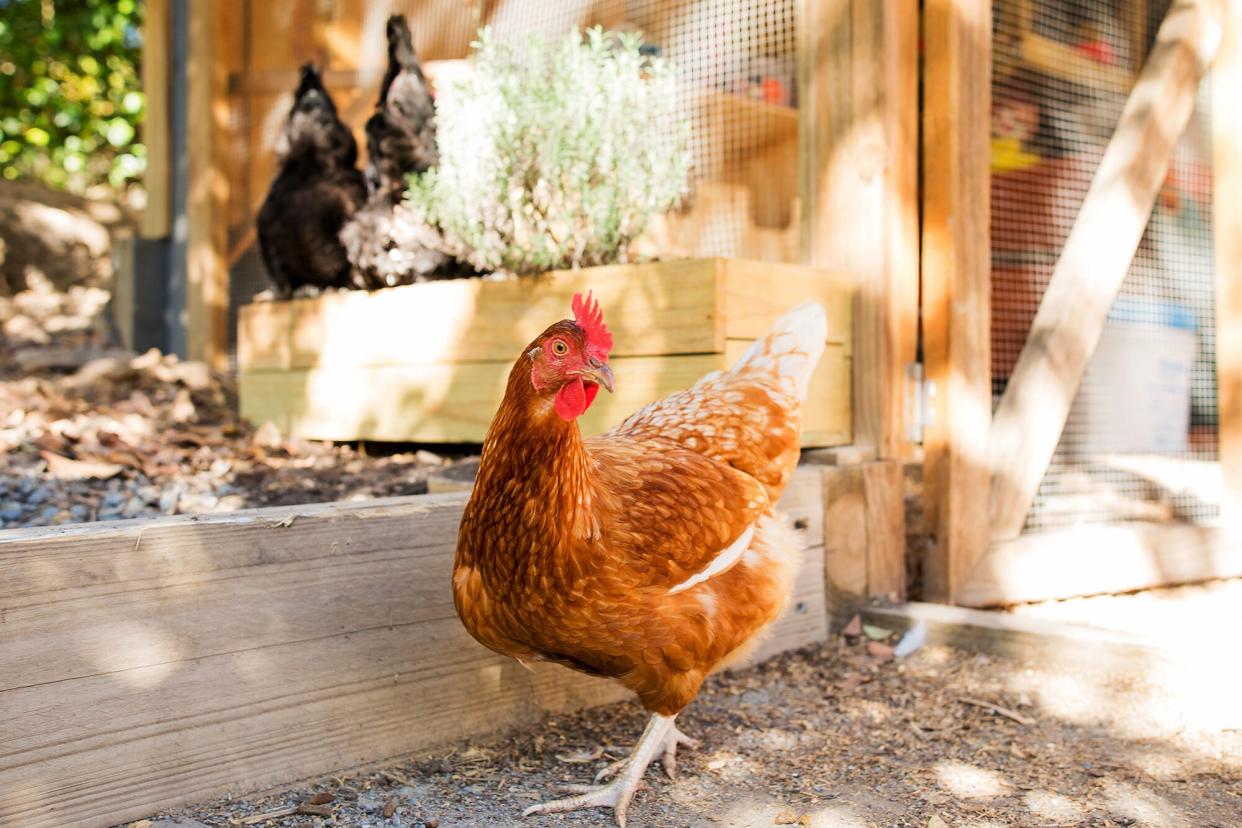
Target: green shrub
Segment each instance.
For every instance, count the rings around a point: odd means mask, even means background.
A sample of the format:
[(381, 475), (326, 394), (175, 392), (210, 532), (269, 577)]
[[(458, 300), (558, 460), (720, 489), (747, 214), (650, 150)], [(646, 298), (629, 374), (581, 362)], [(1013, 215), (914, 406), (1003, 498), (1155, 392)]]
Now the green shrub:
[(438, 168), (411, 179), (409, 202), (442, 231), (449, 251), (479, 269), (527, 273), (624, 261), (628, 243), (641, 233), (650, 218), (668, 210), (685, 191), (688, 172), (689, 125), (678, 107), (676, 81), (669, 63), (640, 54), (640, 39), (633, 35), (610, 36), (598, 28), (568, 36), (557, 44), (535, 39), (516, 45), (498, 43), (483, 29), (476, 45), (469, 77), (440, 91), (437, 101)]
[(146, 109), (137, 67), (141, 49), (142, 4), (136, 0), (0, 0), (0, 174), (3, 178), (34, 177), (50, 185), (80, 193), (93, 185), (108, 184), (119, 190), (145, 170), (145, 149), (137, 140), (137, 130)]

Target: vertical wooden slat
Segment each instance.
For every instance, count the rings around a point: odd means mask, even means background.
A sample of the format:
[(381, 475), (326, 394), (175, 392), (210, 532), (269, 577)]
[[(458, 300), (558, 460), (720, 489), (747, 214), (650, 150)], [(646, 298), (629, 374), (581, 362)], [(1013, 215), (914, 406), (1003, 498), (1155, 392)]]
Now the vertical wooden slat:
[(1107, 314), (1130, 266), (1177, 143), (1193, 112), (1198, 86), (1219, 45), (1221, 0), (1176, 0), (1158, 31), (1156, 44), (1124, 108), (1116, 131), (1108, 144), (1040, 304), (1029, 335), (1001, 399), (992, 423), (990, 516), (992, 537), (999, 540), (1019, 536), (1034, 496), (1052, 458), (1086, 366), (1102, 332)]
[(1217, 346), (1219, 453), (1225, 485), (1222, 515), (1231, 521), (1242, 522), (1242, 109), (1236, 103), (1242, 84), (1242, 3), (1235, 1), (1227, 5), (1223, 21), (1224, 35), (1213, 71), (1212, 101), (1214, 193), (1214, 226), (1217, 284)]
[(227, 94), (230, 52), (244, 21), (229, 4), (189, 3), (188, 68), (188, 202), (187, 206), (188, 234), (186, 314), (187, 355), (221, 369), (227, 367), (228, 351), (227, 312), (228, 308), (227, 213), (229, 181), (225, 166), (230, 111)]
[(988, 533), (986, 507), (989, 481), (987, 454), (990, 413), (990, 184), (989, 163), (991, 49), (991, 3), (986, 0), (927, 0), (925, 8), (924, 133), (924, 207), (922, 268), (924, 351), (927, 378), (935, 384), (934, 419), (925, 434), (925, 505), (928, 528), (935, 540), (925, 568), (925, 593), (929, 599), (953, 602), (955, 589), (987, 549)]
[(802, 205), (803, 263), (853, 273), (859, 287), (856, 320), (854, 387), (856, 442), (874, 445), (880, 457), (906, 457), (914, 447), (904, 441), (903, 392), (904, 367), (915, 360), (918, 299), (917, 158), (917, 0), (802, 0), (799, 25), (799, 177)]
[(862, 469), (864, 494), (867, 506), (867, 535), (868, 539), (866, 555), (867, 595), (891, 600), (904, 600), (906, 593), (906, 554), (903, 479), (903, 463), (894, 459), (863, 464)]
[(147, 0), (144, 13), (141, 79), (146, 101), (146, 112), (142, 129), (142, 138), (147, 154), (147, 167), (144, 177), (147, 201), (143, 211), (140, 231), (144, 238), (162, 238), (169, 235), (171, 228), (170, 114), (169, 87), (171, 22), (169, 0)]

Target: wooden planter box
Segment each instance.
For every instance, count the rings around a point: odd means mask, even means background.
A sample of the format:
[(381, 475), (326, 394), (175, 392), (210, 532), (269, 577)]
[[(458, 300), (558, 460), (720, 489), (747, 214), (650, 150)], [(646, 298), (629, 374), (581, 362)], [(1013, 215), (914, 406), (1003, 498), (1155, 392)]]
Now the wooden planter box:
[(827, 350), (813, 378), (804, 420), (804, 446), (830, 446), (851, 442), (851, 289), (844, 277), (800, 266), (718, 259), (701, 259), (554, 272), (538, 277), (503, 281), (455, 280), (246, 306), (240, 313), (238, 351), (241, 415), (257, 425), (270, 420), (286, 434), (314, 439), (431, 442), (481, 442), (500, 401), (511, 366), (526, 345), (551, 323), (568, 315), (572, 294), (593, 290), (615, 339), (611, 363), (616, 377), (616, 394), (601, 394), (582, 423), (587, 434), (603, 432), (646, 403), (689, 386), (709, 371), (726, 368), (789, 307), (811, 299), (821, 302), (830, 317)]

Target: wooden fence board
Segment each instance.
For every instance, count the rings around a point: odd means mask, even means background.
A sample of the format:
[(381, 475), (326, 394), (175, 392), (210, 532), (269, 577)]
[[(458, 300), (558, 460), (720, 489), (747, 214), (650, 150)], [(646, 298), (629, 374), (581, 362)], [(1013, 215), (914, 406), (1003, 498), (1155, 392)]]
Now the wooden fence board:
[[(198, 799), (259, 788), (378, 760), (534, 720), (545, 714), (624, 698), (621, 688), (547, 664), (532, 672), (473, 643), (454, 615), (448, 584), (464, 493), (378, 501), (277, 508), (232, 514), (11, 531), (0, 534), (0, 618), (7, 634), (0, 650), (0, 720), (6, 723), (0, 750), (0, 824), (30, 826), (106, 826)], [(760, 656), (820, 640), (826, 635), (822, 572), (822, 470), (800, 469), (783, 502), (806, 548), (807, 560), (790, 609), (776, 625)]]
[(990, 296), (991, 277), (989, 136), (991, 123), (992, 3), (985, 0), (927, 0), (924, 7), (923, 198), (922, 317), (926, 379), (935, 386), (931, 415), (924, 434), (926, 531), (937, 540), (928, 553), (924, 570), (924, 590), (931, 600), (954, 601), (954, 589), (988, 547), (987, 513), (979, 506), (986, 500), (990, 478), (986, 466), (991, 411)]

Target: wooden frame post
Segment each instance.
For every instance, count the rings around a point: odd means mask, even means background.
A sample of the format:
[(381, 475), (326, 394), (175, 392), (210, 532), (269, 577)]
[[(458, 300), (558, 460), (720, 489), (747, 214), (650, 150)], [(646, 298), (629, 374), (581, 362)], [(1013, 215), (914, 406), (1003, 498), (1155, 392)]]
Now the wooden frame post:
[(925, 435), (925, 509), (934, 544), (926, 563), (924, 589), (929, 600), (955, 602), (957, 587), (987, 550), (988, 437), (991, 414), (990, 317), (990, 192), (991, 2), (987, 0), (927, 0), (925, 7), (924, 134), (923, 142), (924, 202), (922, 275), (925, 375), (935, 386), (933, 420)]
[(1224, 35), (1213, 71), (1213, 141), (1215, 262), (1217, 283), (1216, 312), (1219, 445), (1219, 458), (1225, 483), (1222, 504), (1222, 516), (1234, 529), (1242, 525), (1242, 109), (1234, 104), (1242, 83), (1242, 3), (1234, 1), (1226, 6), (1223, 21)]
[(171, 17), (169, 0), (147, 0), (144, 13), (141, 77), (146, 109), (141, 138), (146, 149), (147, 166), (144, 178), (147, 200), (143, 210), (140, 229), (143, 237), (152, 239), (167, 237), (171, 230), (171, 204), (170, 127), (169, 77), (171, 66)]
[(229, 112), (227, 90), (229, 66), (223, 45), (237, 23), (237, 12), (228, 3), (188, 3), (189, 15), (187, 78), (188, 88), (187, 125), (188, 189), (186, 211), (188, 222), (186, 303), (185, 313), (187, 357), (204, 361), (219, 371), (228, 366), (228, 323), (227, 208), (229, 183), (223, 169)]
[(854, 442), (872, 446), (880, 459), (910, 457), (915, 446), (904, 438), (903, 385), (907, 365), (915, 360), (918, 306), (917, 89), (919, 9), (917, 0), (802, 0), (799, 9), (799, 186), (801, 191), (803, 263), (853, 274), (858, 286), (853, 357)]

